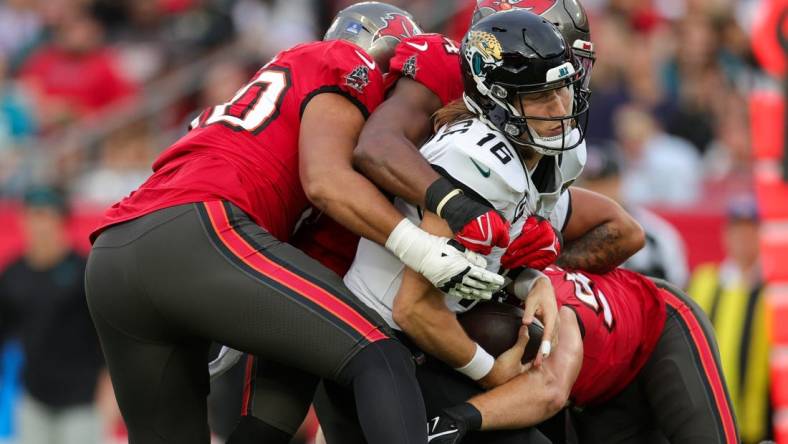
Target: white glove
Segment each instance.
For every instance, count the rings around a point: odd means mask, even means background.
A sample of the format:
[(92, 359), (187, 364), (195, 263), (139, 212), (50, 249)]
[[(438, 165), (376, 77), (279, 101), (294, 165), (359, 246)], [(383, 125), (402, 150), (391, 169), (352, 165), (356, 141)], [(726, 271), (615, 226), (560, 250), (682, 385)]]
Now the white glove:
[(405, 218), (394, 229), (384, 245), (406, 265), (421, 274), (439, 289), (452, 296), (469, 299), (490, 299), (493, 293), (503, 286), (504, 278), (485, 269), (486, 260), (481, 256), (468, 250), (455, 240), (432, 235), (422, 230)]
[(223, 345), (220, 351), (216, 358), (209, 363), (209, 367), (210, 381), (214, 380), (229, 370), (240, 360), (244, 353)]

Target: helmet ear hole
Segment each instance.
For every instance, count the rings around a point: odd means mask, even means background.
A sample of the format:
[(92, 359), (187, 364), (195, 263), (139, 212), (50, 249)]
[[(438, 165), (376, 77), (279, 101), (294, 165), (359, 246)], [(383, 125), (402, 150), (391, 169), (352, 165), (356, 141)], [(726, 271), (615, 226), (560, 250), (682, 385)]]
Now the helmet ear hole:
[(508, 93), (505, 88), (501, 87), (500, 85), (494, 84), (490, 89), (492, 94), (497, 98), (500, 99), (505, 99), (508, 97)]

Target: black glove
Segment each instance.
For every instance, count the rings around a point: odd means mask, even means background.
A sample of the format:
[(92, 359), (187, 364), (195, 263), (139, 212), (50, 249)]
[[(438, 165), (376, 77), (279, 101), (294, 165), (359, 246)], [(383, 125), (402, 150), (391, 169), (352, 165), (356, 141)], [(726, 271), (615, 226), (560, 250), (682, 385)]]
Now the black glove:
[(445, 409), (441, 415), (436, 417), (429, 421), (428, 428), (428, 443), (433, 444), (456, 444), (460, 443), (465, 435), (470, 431), (478, 430), (481, 426), (482, 420), (481, 413), (472, 405), (468, 403), (464, 403), (459, 405)]

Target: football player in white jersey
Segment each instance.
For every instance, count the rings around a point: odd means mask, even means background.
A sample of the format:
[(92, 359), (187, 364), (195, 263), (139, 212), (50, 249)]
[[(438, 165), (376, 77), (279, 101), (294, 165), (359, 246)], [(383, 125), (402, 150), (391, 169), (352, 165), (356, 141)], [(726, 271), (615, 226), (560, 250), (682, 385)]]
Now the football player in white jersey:
[[(585, 161), (583, 124), (589, 107), (583, 87), (584, 69), (554, 25), (523, 9), (494, 14), (476, 23), (463, 41), (461, 54), (465, 91), (463, 104), (442, 109), (436, 116), (438, 128), (434, 137), (421, 148), (421, 153), (441, 174), (466, 193), (486, 202), (511, 223), (511, 239), (517, 239), (539, 224), (550, 224), (557, 231), (562, 228), (568, 211), (566, 188), (579, 174)], [(439, 415), (443, 409), (456, 405), (487, 388), (496, 387), (527, 369), (519, 362), (526, 340), (521, 338), (512, 350), (495, 359), (469, 338), (454, 315), (467, 310), (477, 302), (458, 298), (435, 291), (384, 248), (362, 238), (353, 266), (345, 277), (345, 284), (364, 302), (381, 314), (392, 327), (405, 333), (421, 351), (443, 363), (421, 366), (418, 372), (429, 414)], [(396, 206), (414, 222), (420, 222), (426, 230), (444, 232), (450, 228), (436, 216), (397, 199)], [(536, 431), (497, 431), (495, 436), (470, 433), (464, 442), (538, 442)], [(528, 270), (534, 277), (530, 294), (543, 301), (554, 298), (550, 284), (533, 270)], [(455, 412), (472, 430), (481, 426), (481, 416), (471, 404), (464, 404)], [(490, 269), (517, 267), (507, 259), (503, 248), (494, 248), (487, 258)], [(452, 442), (450, 434), (442, 435), (436, 431), (433, 442)], [(330, 442), (341, 442), (336, 430), (325, 430)], [(539, 162), (545, 156), (562, 156), (561, 162)], [(526, 318), (532, 318), (534, 313), (526, 308)], [(455, 370), (466, 376), (458, 381)], [(441, 381), (451, 387), (449, 396)], [(550, 354), (543, 348), (541, 355)]]

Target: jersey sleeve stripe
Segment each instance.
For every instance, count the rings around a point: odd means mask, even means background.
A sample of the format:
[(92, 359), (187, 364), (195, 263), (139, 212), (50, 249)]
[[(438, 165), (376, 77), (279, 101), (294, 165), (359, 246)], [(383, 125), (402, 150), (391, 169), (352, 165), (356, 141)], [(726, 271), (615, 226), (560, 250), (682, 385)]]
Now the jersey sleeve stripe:
[(273, 284), (291, 297), (299, 299), (301, 303), (307, 302), (320, 313), (335, 324), (370, 342), (388, 338), (379, 328), (338, 297), (305, 278), (281, 266), (268, 257), (263, 249), (254, 247), (247, 242), (230, 221), (230, 217), (221, 201), (211, 201), (200, 204), (206, 226), (220, 243), (216, 246), (235, 263), (242, 263), (251, 274), (269, 285)]
[(313, 98), (320, 94), (329, 93), (339, 94), (348, 100), (356, 106), (362, 114), (365, 120), (369, 119), (370, 112), (364, 103), (349, 93), (336, 86), (323, 86), (309, 93), (301, 102), (299, 114), (299, 119), (302, 117), (306, 107)]

